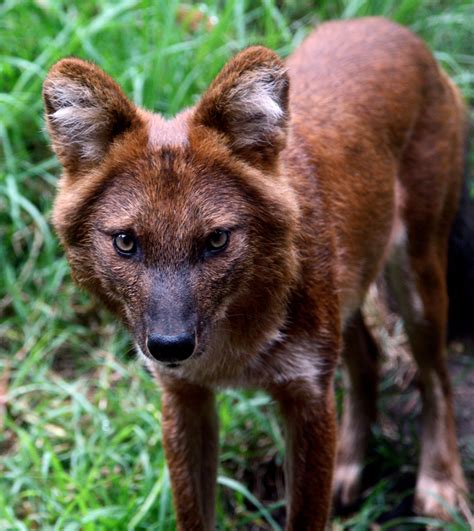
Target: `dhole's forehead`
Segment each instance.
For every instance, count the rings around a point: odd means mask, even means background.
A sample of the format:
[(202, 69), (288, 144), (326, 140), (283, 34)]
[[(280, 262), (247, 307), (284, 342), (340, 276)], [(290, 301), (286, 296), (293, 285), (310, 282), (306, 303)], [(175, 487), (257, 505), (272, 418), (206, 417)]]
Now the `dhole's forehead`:
[(142, 154), (109, 170), (106, 180), (106, 187), (98, 205), (100, 212), (104, 213), (108, 224), (117, 226), (138, 225), (144, 228), (157, 223), (171, 225), (177, 225), (181, 228), (191, 227), (204, 229), (237, 225), (250, 213), (252, 201), (248, 199), (252, 194), (249, 187), (242, 183), (241, 176), (233, 175), (231, 169), (210, 160), (200, 160), (191, 153), (180, 150), (164, 149), (157, 152), (146, 151)]

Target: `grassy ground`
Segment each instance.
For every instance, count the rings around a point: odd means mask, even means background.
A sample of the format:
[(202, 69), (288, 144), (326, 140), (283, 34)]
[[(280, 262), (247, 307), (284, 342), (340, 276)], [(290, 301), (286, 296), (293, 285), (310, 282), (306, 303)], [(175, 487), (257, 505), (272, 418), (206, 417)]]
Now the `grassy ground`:
[[(253, 42), (263, 43), (286, 55), (298, 44), (313, 25), (328, 18), (383, 14), (410, 26), (428, 41), (434, 52), (471, 101), (474, 97), (474, 8), (471, 2), (432, 0), (319, 1), (299, 1), (251, 0), (211, 1), (193, 8), (175, 1), (132, 0), (67, 2), (60, 0), (6, 0), (0, 4), (0, 316), (0, 529), (85, 529), (174, 529), (168, 476), (161, 447), (160, 398), (156, 388), (130, 354), (130, 342), (115, 322), (72, 286), (66, 262), (48, 223), (59, 168), (42, 133), (40, 86), (49, 66), (60, 57), (71, 54), (95, 61), (119, 81), (136, 103), (170, 115), (194, 102), (231, 53)], [(219, 473), (218, 529), (279, 529), (282, 522), (282, 436), (274, 409), (266, 395), (231, 391), (220, 395), (222, 464)], [(413, 485), (417, 449), (413, 407), (404, 418), (402, 436), (390, 423), (392, 394), (398, 382), (390, 369), (382, 387), (383, 428), (375, 430), (371, 466), (379, 472), (368, 483), (363, 504), (352, 516), (335, 520), (334, 529), (367, 529), (378, 520), (382, 529), (414, 528), (423, 522), (408, 515), (405, 505)], [(474, 474), (474, 443), (472, 430), (462, 437), (466, 470)], [(472, 356), (459, 355), (457, 375), (461, 380), (474, 369)], [(448, 529), (468, 529), (458, 518)]]

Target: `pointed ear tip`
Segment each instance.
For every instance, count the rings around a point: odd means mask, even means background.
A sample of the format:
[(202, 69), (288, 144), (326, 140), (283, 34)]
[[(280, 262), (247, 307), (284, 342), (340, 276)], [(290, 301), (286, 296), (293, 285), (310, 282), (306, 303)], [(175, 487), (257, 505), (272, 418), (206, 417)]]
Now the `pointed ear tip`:
[(68, 56), (70, 57), (65, 57), (52, 64), (49, 70), (49, 74), (54, 73), (59, 73), (63, 72), (72, 66), (83, 63), (87, 62), (76, 58), (72, 56)]
[(87, 74), (98, 68), (94, 64), (88, 61), (71, 56), (63, 58), (58, 61), (51, 66), (44, 81), (45, 84), (54, 79), (62, 77), (66, 78), (71, 77), (78, 77), (78, 74)]
[(262, 45), (252, 45), (243, 49), (241, 53), (245, 54), (254, 55), (259, 55), (263, 57), (279, 58), (279, 55), (272, 49)]
[(281, 57), (273, 50), (264, 46), (258, 45), (254, 45), (256, 46), (251, 46), (245, 49), (239, 54), (243, 60), (245, 59), (254, 64), (257, 65), (261, 64), (262, 66), (266, 66), (270, 65), (274, 67), (286, 70), (284, 63)]
[(71, 56), (60, 59), (51, 66), (43, 82), (42, 91), (42, 95), (47, 114), (53, 113), (56, 109), (54, 104), (55, 94), (58, 90), (64, 90), (64, 87), (83, 82), (83, 80), (89, 78), (93, 67), (96, 66), (87, 61)]
[(52, 65), (47, 74), (43, 82), (42, 93), (44, 101), (47, 102), (49, 97), (53, 95), (59, 88), (70, 87), (81, 85), (90, 85), (92, 80), (105, 77), (105, 74), (94, 63), (71, 56), (61, 59)]

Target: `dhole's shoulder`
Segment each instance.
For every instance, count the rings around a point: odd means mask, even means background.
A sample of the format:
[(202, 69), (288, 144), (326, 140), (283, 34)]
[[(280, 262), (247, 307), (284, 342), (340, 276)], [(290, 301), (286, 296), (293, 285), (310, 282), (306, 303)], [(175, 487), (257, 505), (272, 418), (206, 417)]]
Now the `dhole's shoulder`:
[[(350, 126), (354, 132), (355, 122), (360, 122), (365, 130), (372, 129), (377, 136), (384, 130), (396, 128), (405, 129), (426, 96), (426, 87), (433, 87), (432, 92), (444, 92), (445, 85), (439, 68), (431, 52), (422, 40), (407, 28), (380, 17), (365, 18), (327, 22), (320, 25), (286, 61), (290, 79), (290, 97), (293, 113), (293, 121), (299, 121), (313, 130), (320, 124), (333, 125), (338, 122), (343, 133)], [(312, 111), (317, 108), (318, 114)]]
[(360, 40), (367, 42), (371, 42), (374, 40), (382, 40), (386, 42), (394, 41), (415, 42), (425, 47), (423, 41), (414, 33), (406, 27), (386, 18), (374, 16), (343, 20), (334, 20), (322, 23), (310, 35), (325, 40), (335, 38), (341, 39), (346, 43), (351, 44)]
[(417, 35), (407, 28), (382, 17), (368, 17), (356, 19), (329, 21), (318, 26), (289, 58), (287, 62), (291, 70), (304, 65), (322, 69), (326, 66), (332, 70), (349, 66), (369, 66), (377, 62), (386, 64), (391, 62), (405, 68), (411, 64), (426, 62), (434, 64), (431, 53), (425, 43)]

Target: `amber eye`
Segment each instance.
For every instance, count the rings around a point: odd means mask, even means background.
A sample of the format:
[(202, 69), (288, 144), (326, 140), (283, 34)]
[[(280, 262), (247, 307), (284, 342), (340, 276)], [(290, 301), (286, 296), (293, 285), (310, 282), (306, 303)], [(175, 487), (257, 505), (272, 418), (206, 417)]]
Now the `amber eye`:
[(218, 230), (213, 231), (208, 238), (207, 243), (207, 250), (211, 252), (216, 252), (226, 249), (229, 239), (229, 231), (224, 230), (220, 229), (216, 229)]
[(126, 233), (117, 233), (113, 238), (113, 243), (115, 248), (119, 254), (126, 255), (130, 255), (134, 254), (137, 248), (137, 243), (133, 236)]

